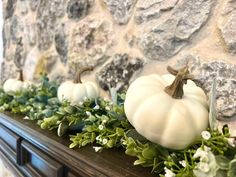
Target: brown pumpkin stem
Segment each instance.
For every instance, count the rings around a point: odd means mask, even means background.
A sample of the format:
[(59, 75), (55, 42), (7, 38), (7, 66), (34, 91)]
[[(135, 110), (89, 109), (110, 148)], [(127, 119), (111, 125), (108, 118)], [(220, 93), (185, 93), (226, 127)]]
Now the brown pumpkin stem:
[(19, 72), (19, 76), (18, 80), (22, 81), (23, 83), (24, 79), (23, 74), (23, 70), (21, 69), (17, 72)]
[(166, 87), (165, 88), (165, 92), (171, 96), (172, 97), (176, 99), (181, 99), (183, 97), (184, 93), (183, 89), (183, 85), (186, 84), (188, 79), (190, 80), (194, 80), (194, 79), (193, 75), (189, 74), (188, 66), (186, 66), (180, 69), (181, 70), (176, 70), (169, 66), (168, 65), (167, 69), (169, 73), (176, 76), (175, 79), (172, 84)]
[(81, 78), (82, 73), (84, 73), (86, 71), (92, 71), (93, 69), (93, 67), (88, 67), (84, 68), (77, 72), (76, 77), (74, 80), (74, 83), (82, 83)]

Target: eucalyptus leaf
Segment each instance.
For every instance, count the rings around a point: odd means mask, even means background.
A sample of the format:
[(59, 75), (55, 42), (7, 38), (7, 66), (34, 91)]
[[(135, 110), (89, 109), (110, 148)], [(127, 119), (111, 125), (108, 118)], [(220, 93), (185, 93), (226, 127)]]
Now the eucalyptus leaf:
[(229, 166), (229, 164), (230, 160), (226, 157), (222, 155), (217, 155), (219, 156), (215, 156), (216, 162), (220, 169), (224, 170), (228, 170)]
[(236, 159), (232, 160), (229, 164), (229, 169), (228, 174), (227, 172), (228, 177), (236, 177)]
[(218, 170), (216, 176), (214, 177), (227, 177), (227, 171), (223, 170)]
[(113, 103), (117, 104), (117, 89), (115, 88), (109, 87), (109, 89), (112, 101), (113, 101)]
[(57, 131), (57, 135), (60, 137), (64, 135), (67, 131), (69, 127), (68, 122), (61, 122), (58, 127)]
[(69, 126), (69, 130), (72, 131), (77, 131), (78, 132), (82, 131), (82, 130), (85, 125), (84, 121), (81, 121), (76, 124), (73, 124)]
[(209, 115), (209, 119), (210, 129), (213, 130), (217, 130), (218, 126), (217, 119), (216, 102), (216, 78), (214, 78), (213, 81), (211, 89), (209, 102), (210, 106)]

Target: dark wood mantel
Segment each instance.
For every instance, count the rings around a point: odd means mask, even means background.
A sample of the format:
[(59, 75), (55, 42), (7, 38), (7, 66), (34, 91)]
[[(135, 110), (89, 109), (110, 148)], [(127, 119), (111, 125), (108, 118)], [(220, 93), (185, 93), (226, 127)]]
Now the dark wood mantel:
[(74, 150), (68, 148), (69, 142), (67, 137), (61, 138), (57, 136), (55, 132), (40, 129), (40, 128), (35, 122), (27, 120), (23, 120), (21, 116), (14, 115), (7, 113), (4, 114), (0, 114), (0, 156), (10, 167), (17, 176), (24, 177), (99, 177), (153, 177), (159, 175), (151, 174), (151, 169), (131, 165), (135, 159), (124, 154), (123, 149), (115, 149), (105, 150), (100, 153), (96, 153), (91, 145), (83, 148)]

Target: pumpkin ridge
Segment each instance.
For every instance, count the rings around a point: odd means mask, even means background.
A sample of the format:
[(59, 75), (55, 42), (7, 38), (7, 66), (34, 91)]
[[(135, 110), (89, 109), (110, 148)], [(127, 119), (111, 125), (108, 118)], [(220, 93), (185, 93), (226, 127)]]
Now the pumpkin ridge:
[[(203, 129), (202, 129), (197, 126), (199, 122), (207, 122), (208, 125), (208, 119), (204, 117), (207, 117), (208, 115), (208, 109), (197, 100), (193, 99), (186, 99), (184, 103), (188, 110), (191, 114), (195, 121), (194, 124), (196, 128), (196, 131), (194, 132), (198, 132), (199, 136), (202, 130), (203, 132)], [(201, 112), (203, 112), (204, 109), (205, 111), (205, 115), (198, 115), (197, 116), (196, 118), (196, 114), (191, 111), (193, 106), (192, 106), (194, 103), (194, 108), (197, 110), (201, 109), (202, 111), (200, 111), (198, 111), (198, 114)], [(206, 125), (205, 130), (207, 127)]]
[[(135, 118), (140, 116), (136, 116), (142, 114), (144, 108), (144, 111), (146, 107), (144, 106), (149, 105), (149, 102), (153, 102), (154, 99), (154, 101), (158, 100), (157, 97), (162, 96), (160, 97), (165, 97), (169, 98), (169, 97), (164, 91), (162, 94), (158, 93), (154, 95), (153, 95), (146, 99), (137, 106), (136, 109), (135, 113), (133, 115), (132, 123), (133, 127), (134, 126), (138, 129), (139, 129), (137, 125), (134, 124), (136, 123), (133, 123), (134, 122), (137, 122), (137, 118)], [(168, 113), (167, 111), (164, 116), (159, 116), (160, 117), (163, 117), (158, 119), (161, 120), (159, 119), (163, 120), (161, 121), (162, 127), (160, 127), (161, 129), (159, 130), (164, 129), (160, 132), (160, 136), (161, 135), (165, 128), (166, 127), (163, 127), (164, 124), (165, 126), (167, 119), (168, 118), (165, 118)], [(147, 137), (145, 137), (154, 143), (153, 138)], [(165, 105), (167, 106), (164, 106), (170, 108), (169, 104), (165, 103), (167, 104), (162, 104), (162, 106)], [(154, 110), (150, 110), (157, 113), (158, 115), (158, 108)], [(151, 126), (157, 124), (152, 122), (151, 125)], [(149, 121), (144, 118), (141, 119), (145, 119), (146, 122), (151, 122)], [(151, 131), (147, 129), (146, 129), (146, 131)], [(158, 116), (155, 116), (157, 117), (158, 117)], [(147, 119), (149, 119), (148, 117)]]
[[(184, 100), (175, 100), (175, 101), (170, 109), (171, 111), (168, 113), (167, 118), (168, 116), (168, 121), (166, 124), (166, 128), (165, 128), (163, 133), (162, 134), (161, 144), (164, 146), (172, 147), (173, 148), (175, 147), (176, 149), (176, 143), (173, 141), (178, 141), (178, 149), (181, 149), (186, 147), (186, 144), (188, 144), (193, 141), (196, 136), (194, 132), (196, 131), (191, 129), (193, 128), (192, 126), (189, 130), (189, 126), (186, 125), (194, 125), (192, 124), (193, 122), (191, 116), (187, 117), (185, 116), (189, 114), (189, 109), (187, 109), (184, 105), (186, 104), (182, 101)], [(188, 129), (182, 129), (178, 131), (176, 129), (173, 130), (174, 127), (175, 128), (178, 126), (177, 124), (179, 124)], [(181, 122), (177, 122), (175, 125), (173, 122), (173, 120), (176, 121), (176, 119), (181, 120), (185, 122), (185, 125), (181, 124)], [(178, 132), (177, 133), (177, 134), (175, 133), (175, 140), (169, 140), (173, 138), (168, 136), (171, 135), (173, 135), (172, 130), (175, 132)], [(182, 136), (188, 134), (187, 139), (188, 137), (188, 143), (187, 143), (186, 136)], [(175, 117), (171, 116), (173, 115), (177, 115)], [(185, 137), (184, 141), (182, 141), (183, 139), (183, 137)], [(186, 131), (192, 133), (186, 133)], [(180, 135), (178, 136), (177, 136), (178, 133)], [(175, 126), (173, 127), (173, 123)]]
[[(143, 100), (144, 95), (146, 97), (152, 97), (156, 94), (160, 94), (158, 93), (163, 89), (158, 89), (158, 87), (154, 87), (154, 90), (150, 90), (150, 88), (148, 92), (144, 91), (146, 92), (143, 91), (145, 86), (141, 85), (141, 87), (136, 88), (134, 91), (136, 92), (133, 92), (133, 90), (130, 90), (130, 92), (127, 92), (126, 97), (125, 103), (124, 103), (126, 115), (127, 113), (128, 115), (128, 117), (131, 116), (135, 115), (134, 114), (133, 110), (131, 115), (130, 114), (130, 111), (127, 111), (126, 105), (127, 105), (127, 104), (131, 106), (133, 108), (128, 108), (132, 110), (135, 109), (139, 109), (138, 108), (142, 102)], [(132, 100), (132, 103), (127, 103), (129, 99), (127, 98), (131, 98), (136, 99), (134, 100), (136, 101)], [(139, 92), (138, 96), (137, 93), (137, 92)], [(149, 85), (148, 87), (150, 87)], [(163, 88), (164, 90), (164, 87)], [(137, 104), (134, 104), (135, 103)]]

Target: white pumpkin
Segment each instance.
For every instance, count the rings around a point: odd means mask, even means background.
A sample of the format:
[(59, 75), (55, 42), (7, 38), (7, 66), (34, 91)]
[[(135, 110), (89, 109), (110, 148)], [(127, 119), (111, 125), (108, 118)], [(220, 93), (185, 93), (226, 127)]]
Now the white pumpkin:
[(60, 102), (61, 102), (64, 100), (68, 101), (73, 105), (77, 104), (80, 102), (84, 101), (84, 98), (90, 98), (90, 99), (99, 97), (100, 93), (100, 90), (96, 83), (92, 82), (88, 82), (82, 83), (80, 77), (80, 76), (83, 72), (89, 70), (93, 70), (90, 68), (86, 68), (84, 69), (78, 73), (78, 77), (75, 82), (69, 81), (67, 81), (61, 84), (58, 89), (57, 95)]
[(24, 81), (23, 76), (23, 72), (22, 70), (18, 71), (20, 72), (20, 76), (19, 79), (10, 79), (6, 80), (3, 86), (3, 90), (7, 93), (12, 92), (22, 91), (20, 90), (26, 89), (30, 86), (30, 82)]
[(142, 76), (133, 82), (128, 89), (124, 105), (125, 112), (128, 119), (138, 132), (149, 140), (168, 148), (178, 150), (185, 148), (196, 140), (200, 136), (201, 132), (208, 127), (208, 103), (207, 98), (204, 92), (200, 87), (196, 86), (194, 82), (190, 80), (191, 76), (188, 71), (187, 67), (180, 69), (182, 70), (176, 71), (169, 67), (168, 69), (171, 73), (176, 75), (176, 79), (173, 75), (168, 74), (160, 76), (161, 75), (156, 75)]

